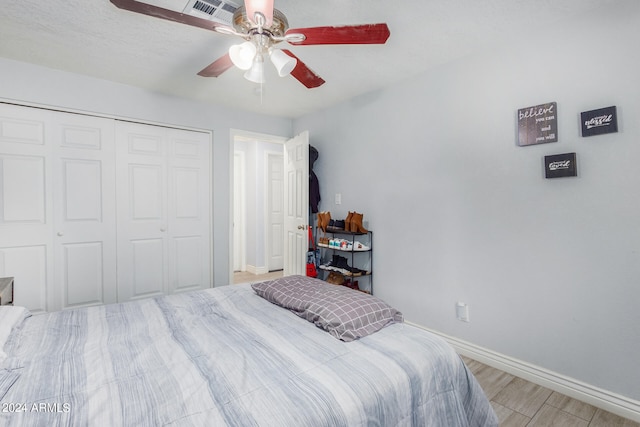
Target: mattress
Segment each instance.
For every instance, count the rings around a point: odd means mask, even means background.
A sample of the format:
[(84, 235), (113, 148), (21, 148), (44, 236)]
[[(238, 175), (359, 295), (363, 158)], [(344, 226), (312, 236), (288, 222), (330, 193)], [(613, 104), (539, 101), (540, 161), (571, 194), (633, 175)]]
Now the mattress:
[(454, 350), (441, 338), (403, 322), (392, 323), (375, 332), (349, 342), (341, 341), (306, 319), (257, 295), (249, 285), (232, 285), (218, 288), (122, 303), (31, 316), (24, 307), (0, 307), (0, 426), (386, 426), (497, 426), (497, 419), (480, 386)]

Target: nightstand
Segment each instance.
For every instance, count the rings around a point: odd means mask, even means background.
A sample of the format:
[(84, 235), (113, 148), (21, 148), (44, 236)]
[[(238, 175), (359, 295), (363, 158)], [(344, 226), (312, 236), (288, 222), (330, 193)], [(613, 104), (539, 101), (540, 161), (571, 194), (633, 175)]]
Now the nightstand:
[(8, 277), (6, 278), (0, 278), (0, 305), (13, 305), (13, 287), (14, 277)]

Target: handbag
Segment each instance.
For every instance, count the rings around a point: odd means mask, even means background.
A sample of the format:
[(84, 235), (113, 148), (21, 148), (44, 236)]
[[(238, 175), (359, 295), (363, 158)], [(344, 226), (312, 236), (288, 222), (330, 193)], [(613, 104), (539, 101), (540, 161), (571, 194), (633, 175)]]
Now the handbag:
[(309, 240), (310, 247), (307, 253), (306, 276), (311, 277), (318, 278), (318, 273), (316, 266), (319, 260), (317, 256), (315, 245), (312, 232), (310, 225), (308, 228)]

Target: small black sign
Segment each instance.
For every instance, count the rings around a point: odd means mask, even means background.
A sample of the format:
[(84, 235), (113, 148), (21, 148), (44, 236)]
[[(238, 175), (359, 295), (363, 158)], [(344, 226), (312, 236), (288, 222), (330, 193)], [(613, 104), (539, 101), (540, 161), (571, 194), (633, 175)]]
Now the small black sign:
[(618, 132), (617, 119), (616, 106), (603, 108), (584, 112), (581, 113), (582, 135), (583, 137)]
[(557, 129), (557, 106), (556, 102), (552, 102), (518, 110), (518, 146), (524, 146), (545, 143), (558, 142)]
[(577, 176), (576, 153), (566, 153), (562, 154), (544, 156), (545, 162), (545, 178), (553, 178)]

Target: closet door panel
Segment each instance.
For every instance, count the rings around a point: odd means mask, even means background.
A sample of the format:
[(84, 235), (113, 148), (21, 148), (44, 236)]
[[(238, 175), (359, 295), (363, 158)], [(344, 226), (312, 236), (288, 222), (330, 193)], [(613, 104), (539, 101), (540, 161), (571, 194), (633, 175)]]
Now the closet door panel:
[(204, 239), (200, 236), (187, 236), (185, 237), (177, 237), (173, 239), (175, 274), (175, 278), (172, 291), (177, 292), (186, 290), (199, 289), (205, 288), (204, 284), (206, 279), (203, 262), (202, 255), (205, 244)]
[[(46, 112), (40, 111), (34, 109), (6, 104), (0, 105), (0, 140), (4, 143), (39, 145), (41, 146), (45, 145)], [(33, 114), (34, 110), (37, 113)]]
[(54, 145), (54, 195), (55, 199), (54, 244), (56, 267), (56, 280), (51, 304), (54, 309), (67, 309), (116, 302), (116, 241), (114, 120), (74, 114), (56, 113), (51, 139)]
[(126, 122), (117, 122), (116, 127), (117, 188), (118, 198), (117, 210), (118, 244), (118, 301), (124, 301), (165, 294), (168, 288), (167, 235), (167, 156), (165, 128)]
[(145, 221), (150, 225), (154, 225), (153, 220), (161, 224), (164, 220), (164, 202), (163, 192), (165, 191), (164, 178), (164, 169), (159, 165), (130, 164), (129, 167), (129, 203), (131, 207), (130, 219), (141, 223)]
[(2, 209), (2, 219), (4, 223), (23, 224), (42, 224), (46, 223), (45, 214), (46, 197), (45, 190), (45, 158), (36, 156), (11, 156), (0, 154), (1, 194), (0, 205)]
[(81, 243), (63, 244), (61, 249), (63, 257), (61, 265), (64, 286), (63, 290), (64, 294), (64, 307), (71, 307), (102, 304), (105, 301), (103, 296), (105, 284), (102, 272), (104, 271), (104, 261), (103, 246), (101, 242), (89, 242)]
[(28, 307), (34, 314), (48, 310), (48, 296), (53, 279), (53, 252), (52, 245), (53, 199), (50, 192), (52, 173), (52, 146), (44, 137), (51, 128), (51, 112), (8, 104), (0, 103), (0, 277), (10, 276), (15, 278), (14, 291), (14, 304)]
[(164, 293), (164, 289), (163, 285), (165, 281), (163, 264), (165, 263), (165, 244), (163, 239), (131, 240), (133, 273), (132, 280), (132, 290), (130, 295), (130, 299), (135, 299)]
[(172, 129), (168, 134), (170, 156), (168, 163), (170, 187), (169, 192), (169, 227), (170, 245), (169, 249), (170, 259), (169, 267), (170, 271), (169, 292), (172, 293), (211, 287), (211, 254), (210, 243), (211, 239), (210, 218), (211, 183), (210, 166), (210, 138), (208, 134)]

